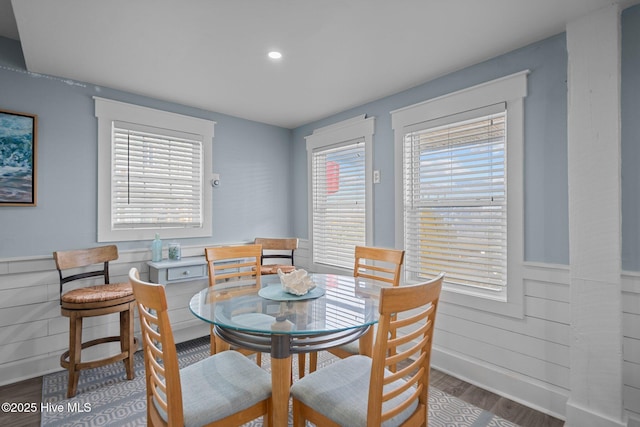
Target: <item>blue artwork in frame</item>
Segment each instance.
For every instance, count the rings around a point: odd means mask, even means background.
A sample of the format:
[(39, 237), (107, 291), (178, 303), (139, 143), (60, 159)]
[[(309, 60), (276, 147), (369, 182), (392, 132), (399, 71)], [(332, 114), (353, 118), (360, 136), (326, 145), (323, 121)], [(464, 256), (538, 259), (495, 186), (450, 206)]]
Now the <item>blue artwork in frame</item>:
[(36, 206), (36, 189), (37, 119), (37, 115), (0, 110), (0, 206)]

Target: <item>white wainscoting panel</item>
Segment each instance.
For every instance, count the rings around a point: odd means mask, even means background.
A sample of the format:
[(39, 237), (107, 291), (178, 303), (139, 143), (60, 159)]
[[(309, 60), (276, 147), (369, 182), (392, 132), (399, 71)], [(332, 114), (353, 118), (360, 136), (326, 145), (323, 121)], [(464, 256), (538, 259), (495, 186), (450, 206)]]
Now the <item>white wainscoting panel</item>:
[[(60, 315), (59, 294), (59, 279), (52, 256), (0, 260), (0, 386), (63, 369), (59, 365), (60, 354), (68, 348), (69, 319)], [(209, 334), (208, 326), (189, 312), (188, 303), (192, 295), (207, 286), (206, 280), (168, 285), (166, 289), (170, 310), (169, 314), (177, 343)], [(148, 267), (146, 263), (150, 258), (150, 252), (147, 248), (129, 251), (120, 251), (118, 260), (110, 263), (110, 278), (112, 283), (128, 280), (128, 272), (133, 267), (137, 267), (143, 280), (148, 280)], [(119, 333), (119, 319), (117, 314), (83, 319), (83, 341)], [(183, 256), (201, 256), (204, 252), (204, 246), (183, 248)], [(109, 344), (88, 349), (86, 361), (98, 352), (110, 352)], [(139, 323), (136, 315), (135, 332), (139, 339)]]
[(559, 418), (563, 418), (569, 390), (569, 281), (569, 267), (528, 263), (524, 267), (525, 295), (525, 319), (502, 316), (489, 312), (441, 302), (437, 316), (432, 365), (436, 368), (483, 388)]
[[(518, 319), (458, 305), (442, 303), (437, 316), (432, 365), (436, 368), (488, 390), (562, 419), (569, 391), (569, 342), (570, 336), (569, 271), (567, 266), (526, 263), (524, 267), (525, 287), (525, 318)], [(60, 370), (59, 359), (68, 342), (68, 319), (60, 315), (58, 275), (52, 257), (33, 257), (24, 259), (0, 260), (0, 385)], [(622, 276), (624, 333), (624, 400), (630, 427), (640, 427), (640, 273), (626, 272)], [(193, 316), (188, 309), (188, 301), (193, 294), (207, 285), (206, 279), (167, 285), (172, 325), (178, 342), (209, 334), (208, 326)], [(125, 281), (130, 267), (138, 267), (144, 280), (148, 279), (149, 250), (121, 251), (119, 260), (111, 265), (112, 281)], [(118, 333), (117, 315), (86, 319), (84, 331), (85, 339)], [(308, 268), (310, 253), (308, 240), (300, 239), (295, 264), (301, 268)], [(203, 252), (203, 246), (183, 248), (183, 256), (200, 256)], [(136, 318), (135, 331), (139, 337), (139, 324)]]
[(622, 289), (623, 329), (623, 371), (624, 383), (623, 396), (624, 406), (629, 416), (629, 427), (640, 427), (640, 273), (636, 272), (624, 272), (621, 279)]

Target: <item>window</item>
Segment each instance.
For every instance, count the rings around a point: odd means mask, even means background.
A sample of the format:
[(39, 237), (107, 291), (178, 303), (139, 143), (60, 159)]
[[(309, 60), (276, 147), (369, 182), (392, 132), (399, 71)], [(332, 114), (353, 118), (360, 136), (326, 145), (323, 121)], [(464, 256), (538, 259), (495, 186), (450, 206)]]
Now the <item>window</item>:
[(314, 131), (307, 139), (310, 179), (310, 230), (313, 268), (318, 271), (336, 268), (353, 269), (355, 245), (367, 245), (371, 226), (371, 184), (368, 178), (371, 174), (370, 149), (374, 123), (373, 118), (366, 119), (362, 116)]
[(404, 144), (404, 202), (405, 270), (414, 281), (426, 280), (446, 270), (448, 283), (499, 291), (506, 285), (506, 213), (505, 164), (505, 112), (504, 105), (494, 107), (497, 112), (487, 115), (487, 111), (473, 111), (471, 119), (462, 120), (456, 115), (449, 124), (426, 123), (417, 130), (406, 132)]
[(98, 241), (149, 240), (156, 232), (165, 238), (211, 236), (211, 203), (210, 186), (205, 185), (207, 174), (211, 169), (211, 155), (210, 144), (213, 133), (214, 122), (112, 101), (96, 98), (96, 114), (99, 124), (99, 178)]
[(199, 228), (203, 225), (202, 186), (202, 142), (199, 137), (186, 134), (170, 136), (168, 131), (156, 128), (137, 126), (128, 123), (114, 122), (112, 134), (113, 154), (111, 229), (167, 228)]
[(405, 280), (413, 283), (430, 279), (442, 271), (446, 273), (445, 300), (516, 316), (523, 315), (521, 266), (523, 261), (522, 175), (523, 129), (523, 98), (526, 94), (526, 71), (393, 112), (392, 111), (396, 141), (397, 166), (400, 172), (396, 184), (401, 200), (397, 217), (400, 223), (397, 227), (405, 252)]

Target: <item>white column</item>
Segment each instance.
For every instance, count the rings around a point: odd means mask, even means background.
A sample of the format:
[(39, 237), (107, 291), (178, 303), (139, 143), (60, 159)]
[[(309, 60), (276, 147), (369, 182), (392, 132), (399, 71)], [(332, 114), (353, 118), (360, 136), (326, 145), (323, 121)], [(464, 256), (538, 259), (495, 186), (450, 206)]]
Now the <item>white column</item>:
[(622, 349), (621, 256), (620, 87), (620, 11), (618, 5), (613, 4), (567, 24), (568, 74), (568, 157), (571, 313), (570, 359), (570, 395), (567, 403), (566, 426), (579, 427), (627, 426), (623, 404)]

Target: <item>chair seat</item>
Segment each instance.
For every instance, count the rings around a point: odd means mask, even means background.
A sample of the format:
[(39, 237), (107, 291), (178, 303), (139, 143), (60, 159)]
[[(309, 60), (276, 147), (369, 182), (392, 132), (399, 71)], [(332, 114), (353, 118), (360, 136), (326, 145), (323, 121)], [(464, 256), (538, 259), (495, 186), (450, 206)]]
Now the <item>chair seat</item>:
[[(336, 348), (353, 355), (355, 355), (360, 354), (360, 350), (359, 346), (360, 344), (359, 340), (356, 340), (343, 345), (342, 345)], [(373, 331), (372, 333), (374, 337), (377, 335), (377, 324), (373, 324)]]
[[(184, 419), (184, 427), (201, 426), (226, 417), (249, 407), (271, 396), (271, 378), (268, 372), (259, 367), (247, 358), (234, 351), (224, 351), (188, 366), (180, 370)], [(161, 415), (167, 421), (166, 414), (156, 405)]]
[(61, 297), (61, 302), (69, 304), (85, 304), (105, 302), (105, 306), (109, 306), (111, 302), (124, 303), (134, 300), (133, 292), (130, 283), (115, 283), (111, 284), (106, 284), (74, 289), (65, 293)]
[(280, 268), (283, 273), (290, 273), (295, 270), (295, 266), (289, 265), (270, 264), (266, 265), (263, 265), (259, 268), (261, 268), (261, 273), (262, 275), (266, 275), (277, 274), (278, 268), (279, 270)]
[[(368, 396), (372, 359), (366, 356), (356, 355), (336, 362), (306, 376), (293, 384), (291, 388), (291, 395), (314, 410), (323, 414), (340, 425), (354, 427), (366, 427), (367, 423)], [(382, 424), (386, 427), (399, 425), (411, 415), (417, 406), (417, 401), (397, 416)], [(383, 404), (383, 413), (388, 405), (393, 407), (398, 397)], [(400, 394), (400, 397), (406, 399), (414, 389), (410, 389)], [(385, 370), (385, 376), (393, 374), (389, 370)], [(392, 383), (388, 387), (395, 388), (397, 383)]]

